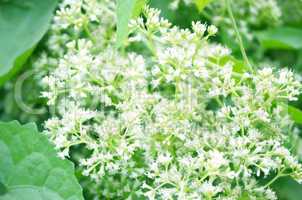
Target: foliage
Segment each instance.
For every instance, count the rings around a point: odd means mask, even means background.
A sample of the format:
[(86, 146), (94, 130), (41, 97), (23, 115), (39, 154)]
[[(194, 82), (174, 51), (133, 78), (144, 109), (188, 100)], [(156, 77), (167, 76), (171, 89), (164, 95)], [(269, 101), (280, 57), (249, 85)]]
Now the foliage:
[(267, 49), (302, 49), (301, 37), (302, 33), (302, 29), (286, 27), (281, 27), (283, 28), (277, 28), (269, 30), (264, 31), (257, 34), (259, 40), (262, 46)]
[(195, 0), (195, 3), (197, 7), (200, 12), (210, 3), (211, 3), (212, 0)]
[[(247, 65), (237, 62), (230, 58), (230, 50), (218, 44), (214, 44), (209, 41), (217, 32), (217, 28), (211, 25), (207, 26), (198, 22), (192, 22), (192, 31), (174, 26), (167, 20), (160, 17), (160, 11), (145, 6), (143, 15), (129, 22), (130, 35), (127, 48), (123, 51), (117, 51), (113, 46), (115, 39), (114, 28), (109, 24), (94, 26), (88, 22), (90, 34), (67, 43), (67, 48), (64, 57), (58, 58), (58, 65), (44, 80), (49, 89), (42, 94), (48, 99), (49, 105), (57, 106), (58, 113), (46, 122), (46, 133), (60, 151), (60, 156), (69, 157), (73, 147), (79, 145), (89, 153), (80, 155), (77, 161), (81, 166), (84, 175), (89, 176), (100, 186), (100, 198), (120, 199), (195, 199), (199, 197), (207, 199), (224, 199), (256, 198), (275, 199), (275, 194), (269, 187), (278, 177), (289, 176), (300, 182), (301, 178), (301, 166), (287, 148), (286, 143), (293, 130), (293, 123), (287, 114), (287, 109), (279, 105), (279, 102), (295, 101), (301, 89), (301, 85), (294, 77), (294, 73), (286, 69), (277, 70), (267, 67), (260, 69), (252, 69), (240, 74)], [(98, 43), (94, 40), (96, 34), (108, 30), (113, 33), (106, 36), (106, 42)], [(274, 176), (265, 184), (261, 184), (259, 178)], [(146, 52), (132, 50), (131, 45), (145, 48)], [(102, 20), (113, 17), (109, 13), (104, 13)], [(76, 24), (72, 20), (68, 27), (73, 28)], [(73, 16), (86, 14), (75, 12)], [(63, 96), (56, 91), (65, 91)]]
[(68, 161), (63, 161), (56, 156), (57, 154), (53, 147), (48, 141), (46, 137), (40, 134), (34, 124), (29, 124), (22, 126), (16, 122), (4, 123), (0, 122), (0, 154), (1, 158), (0, 163), (0, 200), (11, 200), (15, 199), (24, 200), (43, 200), (47, 199), (52, 200), (83, 200), (82, 191), (74, 175), (74, 169), (72, 164)]
[(117, 46), (120, 47), (128, 35), (128, 24), (131, 18), (133, 18), (137, 17), (140, 13), (142, 9), (145, 5), (146, 4), (146, 0), (119, 0), (117, 4), (117, 18), (118, 16), (117, 25)]
[[(2, 0), (0, 4), (0, 10), (6, 6), (5, 15), (33, 26), (12, 26), (6, 18), (0, 18), (0, 24), (11, 27), (12, 31), (0, 40), (2, 47), (8, 49), (9, 36), (17, 38), (13, 42), (24, 49), (13, 56), (3, 55), (2, 60), (11, 60), (15, 65), (7, 65), (7, 74), (0, 79), (0, 84), (6, 82), (0, 90), (0, 120), (36, 121), (48, 136), (49, 140), (54, 143), (60, 157), (72, 160), (75, 164), (77, 177), (83, 187), (85, 199), (208, 199), (227, 200), (231, 199), (250, 200), (254, 199), (285, 200), (300, 199), (301, 186), (293, 180), (301, 181), (301, 137), (302, 109), (300, 74), (302, 70), (301, 30), (302, 0), (254, 0), (149, 0), (62, 0), (58, 6), (47, 34), (42, 41), (38, 42), (45, 31), (56, 2), (40, 1), (30, 9), (20, 6), (27, 3), (16, 0)], [(14, 37), (16, 30), (21, 28), (23, 32), (32, 31), (36, 33), (27, 37)], [(35, 15), (43, 12), (45, 17), (23, 20), (24, 15)], [(2, 181), (0, 176), (0, 195), (7, 192), (7, 184)], [(44, 10), (36, 11), (34, 7), (51, 5)], [(32, 44), (24, 47), (23, 39)], [(21, 130), (31, 125), (22, 126), (15, 124)], [(40, 110), (44, 112), (41, 116), (35, 113)], [(44, 99), (38, 98), (42, 92)], [(52, 112), (47, 115), (47, 108)], [(38, 138), (35, 133), (31, 138)]]
[(33, 51), (36, 44), (40, 40), (47, 30), (54, 10), (57, 4), (57, 0), (33, 0), (27, 1), (13, 0), (5, 1), (0, 1), (0, 14), (1, 12), (0, 24), (0, 85), (2, 84), (17, 72), (24, 64)]

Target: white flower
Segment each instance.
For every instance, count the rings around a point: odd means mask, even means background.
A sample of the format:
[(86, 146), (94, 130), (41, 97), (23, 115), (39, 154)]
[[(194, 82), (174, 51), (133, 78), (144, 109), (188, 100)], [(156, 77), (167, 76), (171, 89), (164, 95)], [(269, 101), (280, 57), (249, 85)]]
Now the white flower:
[(201, 36), (203, 36), (203, 35), (207, 29), (206, 25), (202, 24), (198, 21), (199, 22), (192, 22), (192, 28), (195, 33)]
[(200, 189), (202, 192), (207, 198), (215, 196), (219, 191), (220, 193), (221, 189), (219, 187), (215, 186), (214, 187), (211, 183), (207, 182), (204, 182), (201, 187)]
[(208, 27), (208, 31), (209, 35), (215, 35), (218, 31), (217, 27), (213, 25), (211, 25)]
[(261, 120), (266, 122), (270, 122), (269, 115), (267, 112), (261, 109), (259, 109), (256, 111), (255, 112), (256, 117), (257, 117)]
[(215, 169), (228, 164), (228, 160), (225, 159), (222, 153), (217, 151), (217, 150), (213, 151), (210, 151), (209, 154), (209, 159), (208, 163), (210, 167)]
[[(282, 101), (296, 98), (300, 92), (301, 84), (296, 81), (292, 72), (284, 71), (274, 71), (270, 68), (259, 69), (248, 75), (235, 72), (231, 61), (224, 63), (219, 62), (231, 52), (220, 44), (211, 44), (207, 38), (217, 33), (217, 28), (213, 26), (207, 27), (199, 22), (192, 23), (193, 31), (173, 26), (160, 16), (160, 12), (156, 9), (146, 7), (144, 11), (145, 16), (131, 21), (131, 36), (140, 40), (132, 40), (146, 47), (148, 52), (135, 53), (128, 49), (122, 53), (115, 48), (115, 2), (107, 0), (95, 1), (67, 1), (61, 7), (55, 22), (59, 31), (75, 33), (68, 36), (66, 45), (59, 46), (60, 54), (54, 57), (58, 64), (44, 80), (49, 89), (43, 93), (49, 103), (54, 104), (59, 112), (45, 124), (46, 134), (60, 151), (59, 155), (65, 158), (75, 145), (87, 153), (79, 154), (82, 173), (97, 182), (100, 198), (110, 194), (111, 199), (127, 199), (130, 191), (138, 195), (138, 199), (198, 199), (202, 198), (222, 200), (239, 199), (244, 193), (252, 197), (274, 199), (273, 192), (263, 189), (257, 175), (273, 175), (278, 170), (290, 170), (292, 176), (299, 182), (302, 178), (302, 167), (286, 148), (287, 134), (293, 128), (293, 123), (281, 107), (275, 104)], [(91, 37), (80, 34), (85, 24), (91, 29)], [(54, 35), (61, 35), (55, 31)]]

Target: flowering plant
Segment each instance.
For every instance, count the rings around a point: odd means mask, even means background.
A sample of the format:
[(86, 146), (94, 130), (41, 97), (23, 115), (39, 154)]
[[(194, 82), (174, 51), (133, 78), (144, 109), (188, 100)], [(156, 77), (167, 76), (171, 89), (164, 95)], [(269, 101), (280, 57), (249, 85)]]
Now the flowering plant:
[[(270, 68), (249, 69), (240, 74), (231, 58), (230, 50), (221, 45), (209, 41), (218, 32), (214, 25), (207, 26), (199, 22), (192, 22), (192, 30), (179, 28), (160, 17), (160, 11), (146, 6), (142, 16), (131, 21), (129, 25), (130, 35), (128, 46), (139, 50), (117, 51), (113, 45), (115, 41), (114, 27), (109, 22), (113, 20), (115, 5), (103, 7), (101, 18), (91, 12), (83, 12), (82, 9), (90, 9), (89, 5), (94, 5), (93, 10), (98, 6), (84, 1), (71, 3), (67, 0), (58, 12), (54, 26), (71, 29), (76, 31), (85, 30), (87, 37), (78, 36), (78, 40), (69, 39), (64, 56), (58, 60), (58, 67), (43, 79), (49, 90), (43, 93), (50, 105), (57, 105), (58, 114), (46, 122), (46, 133), (60, 151), (60, 157), (68, 157), (71, 147), (81, 145), (90, 152), (79, 160), (84, 175), (89, 176), (100, 184), (101, 197), (115, 199), (238, 199), (246, 197), (250, 199), (276, 199), (275, 193), (269, 187), (278, 177), (291, 176), (300, 183), (302, 179), (302, 167), (286, 146), (289, 136), (294, 133), (294, 125), (287, 113), (287, 109), (282, 102), (296, 100), (301, 90), (301, 85), (290, 70), (274, 70)], [(259, 177), (267, 177), (271, 180), (262, 185)]]
[[(35, 72), (32, 80), (36, 85), (35, 91), (43, 90), (40, 95), (46, 100), (50, 112), (47, 120), (43, 123), (44, 135), (34, 136), (35, 127), (27, 128), (15, 123), (8, 124), (0, 123), (5, 137), (0, 138), (0, 155), (4, 151), (5, 162), (0, 162), (0, 169), (10, 170), (6, 165), (9, 155), (7, 148), (12, 149), (14, 142), (11, 132), (18, 129), (26, 147), (29, 143), (29, 156), (36, 164), (43, 154), (43, 166), (55, 159), (48, 172), (69, 159), (75, 163), (78, 178), (84, 189), (86, 199), (171, 200), (271, 200), (282, 199), (273, 186), (281, 177), (291, 178), (298, 184), (302, 183), (302, 167), (294, 140), (299, 140), (299, 125), (301, 121), (302, 112), (287, 103), (299, 100), (302, 86), (297, 73), (293, 69), (264, 66), (255, 60), (251, 60), (244, 49), (244, 42), (251, 42), (255, 39), (252, 30), (257, 27), (277, 26), (282, 23), (280, 5), (276, 0), (262, 1), (243, 0), (235, 3), (230, 0), (205, 1), (175, 0), (169, 2), (169, 12), (179, 9), (181, 5), (195, 4), (214, 25), (201, 21), (192, 21), (186, 29), (162, 17), (160, 9), (154, 8), (144, 0), (62, 0), (58, 5), (50, 27), (41, 47), (29, 62)], [(237, 60), (231, 49), (215, 37), (225, 31), (238, 45), (244, 61)], [(39, 149), (42, 144), (31, 141), (30, 137), (40, 138), (44, 144), (45, 134), (56, 150), (59, 158), (47, 157), (47, 152)], [(0, 173), (0, 198), (16, 193), (11, 191), (9, 179)], [(67, 169), (77, 199), (82, 199), (79, 188), (73, 177), (71, 166)], [(39, 167), (20, 163), (20, 168), (26, 177), (31, 177), (30, 167), (43, 171)], [(63, 194), (62, 199), (72, 196), (68, 184), (56, 194)], [(291, 42), (277, 41), (278, 46), (299, 46)], [(21, 75), (16, 82), (17, 92), (25, 78)], [(39, 178), (25, 180), (40, 187)], [(51, 179), (50, 189), (56, 186), (56, 181)], [(68, 179), (62, 176), (60, 182), (68, 183)], [(47, 143), (47, 151), (55, 153)], [(3, 139), (5, 148), (1, 146)]]

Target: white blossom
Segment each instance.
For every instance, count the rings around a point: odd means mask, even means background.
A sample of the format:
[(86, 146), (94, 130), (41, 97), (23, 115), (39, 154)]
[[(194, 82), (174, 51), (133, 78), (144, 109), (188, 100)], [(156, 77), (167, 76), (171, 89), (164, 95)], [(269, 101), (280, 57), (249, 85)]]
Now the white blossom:
[[(228, 48), (209, 42), (208, 38), (217, 32), (216, 27), (196, 22), (192, 24), (193, 31), (177, 27), (161, 17), (159, 10), (147, 7), (143, 11), (145, 16), (131, 21), (129, 27), (132, 39), (128, 42), (146, 46), (148, 53), (127, 51), (122, 52), (115, 48), (115, 1), (63, 1), (54, 23), (60, 33), (66, 28), (76, 33), (89, 27), (92, 34), (81, 36), (68, 36), (65, 48), (57, 44), (52, 48), (61, 48), (62, 56), (57, 56), (57, 65), (43, 81), (49, 88), (42, 94), (48, 99), (48, 103), (55, 106), (59, 112), (45, 123), (45, 132), (60, 151), (60, 157), (68, 157), (74, 146), (84, 149), (86, 153), (79, 155), (82, 173), (98, 183), (100, 195), (112, 199), (131, 199), (131, 194), (137, 195), (138, 199), (201, 199), (234, 200), (246, 195), (251, 199), (276, 199), (274, 192), (259, 181), (259, 176), (268, 177), (276, 174), (283, 175), (287, 169), (296, 181), (302, 181), (302, 167), (292, 153), (287, 149), (286, 142), (294, 125), (282, 103), (296, 98), (301, 90), (301, 85), (292, 72), (287, 70), (276, 71), (271, 68), (256, 69), (252, 72), (243, 74), (235, 72)], [(97, 20), (100, 25), (89, 26)], [(73, 16), (69, 22), (65, 16)]]

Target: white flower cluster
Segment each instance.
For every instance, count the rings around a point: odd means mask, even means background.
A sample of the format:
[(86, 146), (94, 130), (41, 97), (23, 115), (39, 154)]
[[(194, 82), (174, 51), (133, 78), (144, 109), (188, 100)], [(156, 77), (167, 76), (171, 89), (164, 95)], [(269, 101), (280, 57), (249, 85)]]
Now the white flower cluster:
[(104, 39), (108, 37), (107, 36), (113, 28), (115, 24), (116, 19), (115, 14), (115, 2), (110, 0), (63, 0), (59, 6), (50, 29), (49, 37), (47, 42), (49, 50), (48, 54), (55, 54), (52, 56), (56, 57), (64, 55), (66, 52), (65, 44), (71, 41), (80, 38), (84, 35), (90, 38), (96, 44), (109, 42)]
[[(232, 4), (234, 15), (238, 24), (239, 31), (249, 40), (253, 39), (253, 35), (251, 34), (251, 30), (256, 27), (263, 25), (268, 26), (272, 26), (280, 23), (281, 19), (281, 10), (278, 4), (278, 0), (239, 0), (241, 1), (236, 1)], [(209, 16), (212, 23), (219, 27), (226, 27), (225, 29), (230, 36), (235, 36), (235, 30), (228, 28), (232, 26), (232, 21), (228, 15), (226, 4), (226, 0), (216, 0), (214, 1), (210, 1), (210, 4), (205, 8), (204, 12)], [(193, 0), (173, 0), (169, 7), (174, 10), (175, 10), (179, 7), (180, 3), (184, 3), (186, 5), (192, 5), (196, 2)]]
[[(59, 62), (58, 58), (63, 57), (69, 49), (66, 44), (74, 40), (80, 39), (84, 36), (90, 38), (90, 40), (94, 42), (94, 48), (101, 48), (109, 42), (111, 42), (105, 38), (112, 35), (112, 31), (114, 28), (116, 19), (115, 12), (115, 2), (108, 0), (63, 0), (60, 4), (46, 37), (46, 43), (43, 47), (43, 51), (36, 57), (32, 60), (33, 70), (35, 71), (34, 78), (38, 88), (33, 88), (33, 90), (42, 90), (38, 87), (45, 85), (41, 81), (41, 77), (45, 76), (57, 66)], [(44, 98), (48, 96), (48, 93), (43, 93)]]
[[(192, 24), (192, 30), (179, 28), (171, 25), (167, 20), (161, 18), (158, 10), (146, 7), (144, 11), (144, 18), (141, 17), (130, 22), (131, 35), (129, 48), (138, 50), (120, 52), (112, 45), (115, 41), (114, 24), (108, 23), (102, 26), (91, 22), (86, 26), (92, 27), (86, 37), (80, 37), (67, 43), (64, 55), (58, 61), (58, 66), (44, 81), (50, 89), (43, 95), (49, 99), (49, 104), (58, 106), (58, 114), (46, 122), (46, 133), (60, 151), (60, 156), (68, 158), (71, 147), (82, 145), (87, 151), (80, 161), (84, 175), (89, 176), (101, 185), (99, 190), (103, 199), (162, 199), (197, 200), (204, 199), (233, 200), (247, 197), (252, 200), (261, 199), (275, 200), (277, 195), (269, 188), (272, 182), (281, 176), (292, 176), (297, 182), (302, 182), (302, 167), (286, 147), (287, 136), (292, 133), (293, 123), (287, 114), (286, 107), (280, 103), (289, 100), (295, 100), (301, 89), (300, 83), (294, 79), (294, 74), (288, 70), (274, 71), (269, 67), (241, 74), (236, 70), (228, 49), (220, 45), (210, 43), (209, 38), (218, 32), (215, 26), (207, 26), (198, 22)], [(70, 21), (63, 22), (64, 27), (73, 26), (81, 28), (83, 24), (78, 16), (98, 21), (111, 19), (111, 15), (104, 13), (113, 8), (102, 1), (96, 1), (104, 6), (102, 11), (88, 14), (82, 10), (80, 15), (77, 9), (72, 12), (70, 7), (60, 9), (58, 16), (67, 11)], [(272, 180), (263, 185), (259, 180), (264, 177)], [(99, 31), (107, 34), (98, 36)]]

